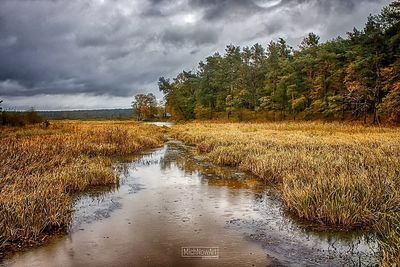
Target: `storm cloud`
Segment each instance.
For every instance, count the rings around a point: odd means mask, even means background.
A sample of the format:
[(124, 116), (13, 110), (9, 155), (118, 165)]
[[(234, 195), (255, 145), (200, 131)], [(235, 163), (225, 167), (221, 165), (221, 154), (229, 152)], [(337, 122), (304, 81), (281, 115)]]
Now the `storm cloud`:
[(342, 35), (354, 27), (362, 27), (370, 13), (378, 13), (390, 0), (234, 0), (22, 0), (0, 0), (0, 99), (4, 99), (5, 108), (25, 109), (31, 107), (40, 109), (97, 108), (128, 107), (132, 97), (135, 93), (152, 92), (161, 97), (157, 87), (157, 81), (160, 76), (172, 77), (184, 69), (194, 69), (200, 60), (217, 51), (223, 52), (225, 45), (232, 43), (241, 46), (251, 45), (257, 42), (265, 45), (270, 41), (283, 36), (295, 48), (306, 34), (312, 31), (320, 35), (323, 41)]

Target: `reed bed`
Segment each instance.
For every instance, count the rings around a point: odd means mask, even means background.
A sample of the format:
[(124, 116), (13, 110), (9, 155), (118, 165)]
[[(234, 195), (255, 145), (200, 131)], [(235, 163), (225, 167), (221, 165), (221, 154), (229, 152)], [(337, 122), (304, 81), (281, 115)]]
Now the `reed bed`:
[(232, 123), (211, 123), (190, 123), (175, 126), (172, 131), (173, 135), (188, 144), (195, 145), (199, 153), (203, 153), (211, 161), (218, 164), (233, 166), (254, 174), (276, 187), (286, 209), (301, 218), (318, 224), (322, 226), (342, 230), (351, 230), (357, 228), (368, 228), (374, 230), (380, 237), (384, 259), (381, 263), (400, 262), (400, 128), (388, 128), (366, 127), (354, 125), (311, 123), (250, 123), (246, 124)]
[(112, 167), (112, 158), (137, 154), (145, 149), (161, 146), (164, 138), (162, 132), (157, 127), (129, 122), (74, 122), (55, 122), (45, 129), (38, 126), (29, 126), (22, 128), (0, 128), (0, 252), (11, 247), (22, 247), (38, 243), (48, 234), (56, 230), (65, 228), (70, 221), (72, 208), (72, 193), (84, 191), (92, 186), (114, 184), (118, 183), (118, 177)]

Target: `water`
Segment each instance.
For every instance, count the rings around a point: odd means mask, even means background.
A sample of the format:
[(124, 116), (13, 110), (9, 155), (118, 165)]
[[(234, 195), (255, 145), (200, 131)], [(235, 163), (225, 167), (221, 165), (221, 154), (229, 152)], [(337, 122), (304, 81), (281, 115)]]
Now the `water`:
[(172, 122), (144, 122), (144, 124), (149, 124), (154, 125), (160, 127), (165, 127), (170, 128), (175, 124)]
[[(377, 243), (361, 234), (352, 234), (320, 233), (309, 231), (284, 213), (280, 204), (270, 189), (253, 177), (229, 168), (218, 167), (204, 161), (201, 157), (193, 156), (188, 148), (178, 141), (170, 140), (163, 148), (157, 149), (130, 163), (120, 164), (117, 169), (121, 174), (121, 183), (119, 187), (105, 190), (101, 189), (94, 190), (76, 200), (74, 217), (68, 235), (55, 238), (45, 246), (16, 254), (5, 260), (4, 265), (9, 266), (259, 266), (282, 266), (321, 265), (337, 266), (362, 264), (371, 265), (377, 262), (374, 252), (377, 248)], [(219, 247), (219, 259), (182, 258), (181, 247)]]

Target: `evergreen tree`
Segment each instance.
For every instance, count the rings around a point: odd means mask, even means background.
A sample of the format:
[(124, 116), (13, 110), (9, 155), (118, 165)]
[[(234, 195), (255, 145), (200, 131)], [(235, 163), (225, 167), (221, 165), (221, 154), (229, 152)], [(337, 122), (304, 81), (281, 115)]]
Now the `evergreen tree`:
[(340, 37), (320, 44), (320, 37), (314, 33), (309, 33), (300, 44), (298, 51), (291, 48), (282, 37), (276, 41), (271, 41), (265, 48), (259, 44), (242, 48), (231, 44), (227, 46), (223, 55), (216, 53), (200, 63), (196, 72), (182, 72), (172, 82), (162, 77), (159, 81), (159, 89), (164, 92), (167, 108), (172, 114), (181, 119), (212, 118), (216, 112), (226, 112), (228, 119), (237, 112), (239, 120), (243, 118), (243, 110), (259, 113), (273, 114), (274, 119), (289, 117), (295, 119), (299, 117), (306, 119), (360, 119), (374, 123), (380, 123), (381, 119), (399, 122), (400, 21), (400, 0), (396, 0), (382, 10), (378, 16), (370, 16), (363, 30), (353, 29), (345, 39)]

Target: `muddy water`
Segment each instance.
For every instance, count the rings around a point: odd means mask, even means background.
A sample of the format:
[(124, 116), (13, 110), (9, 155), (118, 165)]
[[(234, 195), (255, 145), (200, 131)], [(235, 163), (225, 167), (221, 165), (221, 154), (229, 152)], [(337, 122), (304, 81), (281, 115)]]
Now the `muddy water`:
[[(73, 221), (68, 235), (56, 238), (45, 246), (12, 256), (2, 264), (9, 266), (275, 266), (324, 265), (335, 266), (363, 264), (371, 265), (377, 262), (373, 252), (378, 249), (376, 243), (359, 234), (340, 235), (333, 233), (321, 233), (311, 232), (284, 214), (278, 200), (271, 194), (271, 190), (254, 178), (231, 169), (218, 167), (208, 163), (196, 156), (192, 156), (189, 148), (174, 140), (170, 140), (163, 148), (155, 150), (132, 162), (120, 165), (121, 183), (117, 188), (93, 191), (77, 199)], [(182, 258), (181, 247), (219, 247), (219, 259)]]

